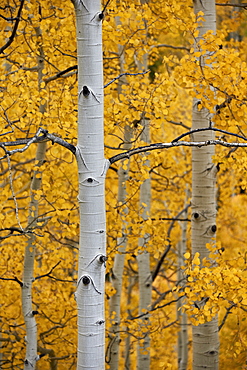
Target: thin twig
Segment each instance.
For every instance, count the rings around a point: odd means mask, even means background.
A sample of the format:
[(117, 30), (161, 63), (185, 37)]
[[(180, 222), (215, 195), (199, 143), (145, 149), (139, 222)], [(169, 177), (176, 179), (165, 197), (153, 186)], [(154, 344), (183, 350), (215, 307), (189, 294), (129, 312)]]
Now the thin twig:
[(61, 260), (59, 261), (51, 268), (49, 272), (43, 275), (42, 275), (35, 277), (35, 279), (33, 280), (37, 280), (44, 277), (50, 277), (50, 275), (53, 271), (61, 262)]
[(231, 309), (237, 305), (233, 303), (230, 307), (226, 308), (226, 312), (223, 318), (221, 323), (218, 328), (218, 331), (220, 331), (225, 323), (228, 316), (231, 312)]
[(158, 306), (155, 307), (137, 316), (129, 318), (129, 320), (133, 320), (138, 319), (150, 314), (152, 312), (157, 310), (158, 309), (171, 305), (173, 303), (177, 302), (182, 298), (185, 296), (181, 296), (168, 302), (162, 305)]
[(135, 73), (131, 73), (127, 72), (126, 73), (122, 73), (117, 77), (116, 77), (105, 85), (104, 84), (104, 88), (108, 87), (111, 84), (117, 80), (124, 76), (132, 76), (143, 75), (151, 71), (148, 70), (147, 71)]
[(14, 38), (16, 34), (21, 17), (21, 13), (24, 5), (25, 0), (21, 0), (21, 2), (16, 19), (15, 25), (14, 25), (12, 33), (5, 45), (3, 45), (0, 49), (0, 54), (4, 52), (4, 50), (10, 46), (14, 40)]
[(234, 3), (214, 3), (218, 6), (230, 6), (234, 7), (247, 8), (247, 3), (240, 4)]
[(0, 277), (0, 280), (11, 281), (16, 281), (22, 288), (23, 284), (17, 277), (11, 278), (6, 278)]
[(193, 141), (189, 142), (185, 141), (177, 141), (182, 138), (196, 132), (209, 131), (215, 131), (223, 133), (232, 136), (237, 137), (246, 141), (247, 141), (247, 138), (243, 136), (229, 132), (225, 130), (218, 129), (211, 127), (193, 130), (188, 132), (181, 135), (169, 143), (157, 143), (132, 149), (123, 153), (118, 154), (114, 156), (109, 159), (110, 165), (120, 160), (124, 159), (128, 159), (133, 155), (146, 152), (161, 149), (168, 149), (174, 147), (180, 146), (195, 147), (202, 147), (212, 145), (219, 145), (230, 148), (247, 148), (247, 143), (233, 142), (228, 142), (220, 140)]
[[(50, 140), (53, 144), (56, 143), (68, 149), (74, 154), (75, 154), (76, 150), (75, 146), (67, 142), (61, 138), (53, 134), (51, 134), (46, 130), (42, 128), (39, 128), (36, 133), (32, 138), (24, 139), (20, 139), (15, 141), (7, 142), (0, 142), (0, 148), (2, 148), (5, 152), (5, 156), (1, 157), (0, 159), (6, 158), (7, 154), (8, 155), (10, 156), (16, 153), (21, 153), (28, 149), (31, 144), (34, 143), (38, 143)], [(9, 151), (5, 148), (8, 146), (18, 146), (20, 145), (24, 145), (24, 148), (14, 149), (10, 151)], [(43, 134), (42, 137), (38, 135)]]
[(44, 277), (48, 277), (54, 280), (64, 282), (68, 282), (72, 283), (76, 282), (72, 280), (60, 279), (53, 276), (51, 274), (56, 267), (61, 263), (61, 260), (55, 264), (50, 270), (48, 273), (35, 277), (34, 281), (35, 280), (36, 280), (40, 279)]
[(44, 81), (46, 84), (61, 77), (64, 77), (65, 74), (74, 70), (76, 70), (77, 72), (78, 66), (76, 65), (69, 67), (64, 70), (61, 71), (52, 76), (47, 78), (48, 79), (44, 79)]
[(153, 49), (154, 48), (162, 48), (162, 47), (174, 49), (183, 50), (190, 51), (190, 48), (189, 48), (182, 46), (177, 46), (166, 44), (160, 44), (156, 45), (152, 45), (149, 49), (149, 51)]
[(152, 273), (152, 281), (154, 281), (157, 276), (162, 265), (166, 257), (172, 246), (170, 238), (171, 230), (172, 230), (175, 223), (175, 222), (179, 220), (181, 215), (185, 212), (187, 211), (190, 206), (190, 204), (189, 204), (177, 214), (172, 221), (169, 227), (167, 234), (168, 245), (166, 249), (163, 253), (156, 266), (153, 272)]
[(189, 132), (182, 134), (172, 141), (172, 143), (178, 141), (184, 137), (190, 135), (194, 133), (206, 131), (213, 131), (223, 133), (227, 135), (233, 136), (244, 140), (247, 141), (247, 138), (241, 135), (236, 134), (229, 132), (225, 130), (219, 129), (212, 127), (208, 127), (204, 128), (191, 130)]
[(19, 226), (22, 232), (24, 232), (24, 231), (19, 218), (18, 205), (14, 190), (13, 185), (13, 181), (11, 165), (10, 158), (9, 154), (7, 152), (7, 157), (9, 173), (10, 188), (11, 188), (12, 195), (15, 205), (15, 209), (16, 219)]

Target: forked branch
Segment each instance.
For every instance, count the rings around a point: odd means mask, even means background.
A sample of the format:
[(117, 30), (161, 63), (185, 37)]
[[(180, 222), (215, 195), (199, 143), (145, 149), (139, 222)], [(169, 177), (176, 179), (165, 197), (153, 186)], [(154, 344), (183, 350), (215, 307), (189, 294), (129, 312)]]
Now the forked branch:
[[(51, 134), (46, 130), (42, 128), (39, 128), (34, 136), (31, 138), (20, 139), (15, 141), (4, 142), (0, 142), (0, 148), (4, 149), (5, 154), (2, 158), (1, 156), (0, 159), (3, 159), (16, 153), (21, 153), (27, 150), (32, 143), (38, 143), (50, 140), (53, 144), (56, 143), (68, 149), (74, 154), (75, 154), (76, 150), (75, 146), (67, 142), (61, 138), (53, 134)], [(6, 147), (13, 146), (19, 146), (21, 145), (25, 145), (21, 148), (11, 150), (7, 150)]]
[[(176, 138), (172, 142), (166, 143), (156, 143), (148, 145), (135, 148), (116, 155), (108, 159), (110, 164), (110, 165), (120, 160), (124, 159), (128, 159), (133, 155), (151, 151), (155, 150), (159, 150), (182, 146), (193, 147), (200, 147), (212, 145), (219, 145), (230, 148), (247, 148), (247, 142), (244, 143), (240, 142), (229, 142), (217, 139), (213, 140), (201, 141), (178, 141), (184, 137), (196, 133), (204, 131), (215, 131), (247, 141), (246, 137), (223, 130), (215, 128), (210, 126), (202, 129), (191, 130), (183, 134)], [(21, 153), (28, 149), (32, 143), (37, 143), (46, 141), (50, 140), (53, 144), (56, 143), (68, 149), (75, 155), (76, 151), (76, 147), (57, 136), (53, 134), (51, 134), (46, 130), (42, 128), (39, 128), (36, 134), (32, 138), (24, 139), (20, 139), (15, 141), (5, 142), (0, 143), (0, 147), (4, 150), (5, 154), (0, 160), (7, 157), (12, 155), (18, 152)], [(25, 145), (21, 148), (11, 150), (7, 150), (6, 147), (13, 146), (18, 146), (21, 145)]]
[(11, 45), (14, 40), (18, 27), (21, 18), (21, 14), (24, 4), (25, 0), (21, 0), (20, 6), (18, 12), (15, 23), (13, 28), (12, 33), (5, 45), (3, 45), (0, 49), (0, 53), (1, 55), (4, 51), (6, 49)]

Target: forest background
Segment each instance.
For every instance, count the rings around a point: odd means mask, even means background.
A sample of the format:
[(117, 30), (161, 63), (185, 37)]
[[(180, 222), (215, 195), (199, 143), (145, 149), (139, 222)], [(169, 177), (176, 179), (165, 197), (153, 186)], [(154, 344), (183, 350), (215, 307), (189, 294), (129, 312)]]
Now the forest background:
[[(106, 175), (107, 258), (106, 265), (106, 346), (105, 351), (106, 369), (134, 369), (138, 367), (161, 369), (192, 368), (192, 326), (211, 321), (217, 313), (220, 339), (220, 369), (246, 369), (246, 329), (247, 296), (246, 287), (246, 150), (238, 144), (246, 141), (246, 5), (240, 1), (229, 5), (224, 1), (217, 3), (217, 32), (209, 31), (197, 42), (199, 30), (205, 22), (206, 3), (196, 14), (191, 1), (110, 1), (102, 4), (105, 109), (105, 158), (112, 158), (120, 153), (152, 143), (170, 143), (183, 135), (188, 140), (192, 122), (193, 97), (199, 100), (198, 111), (206, 110), (207, 128), (217, 127), (216, 138), (227, 144), (216, 146), (213, 162), (217, 175), (217, 243), (214, 238), (216, 227), (209, 231), (208, 256), (218, 264), (200, 260), (191, 250), (191, 219), (196, 216), (191, 212), (192, 160), (190, 145), (181, 145), (147, 152), (117, 161), (113, 160)], [(36, 369), (75, 369), (77, 354), (77, 310), (74, 296), (77, 286), (79, 224), (77, 164), (71, 149), (77, 142), (78, 87), (77, 80), (77, 49), (74, 4), (68, 1), (5, 1), (1, 5), (0, 30), (1, 84), (0, 88), (1, 110), (1, 168), (0, 221), (1, 257), (0, 261), (1, 289), (1, 369), (22, 368), (25, 363), (27, 342), (23, 311), (38, 324), (37, 352), (41, 355), (37, 362)], [(26, 307), (24, 289), (28, 275), (35, 276), (30, 287), (32, 294), (32, 311)], [(208, 66), (202, 66), (199, 59), (207, 52)], [(67, 148), (58, 145), (60, 139), (68, 143)], [(34, 265), (34, 273), (29, 263), (30, 255)], [(38, 131), (41, 126), (50, 136)]]

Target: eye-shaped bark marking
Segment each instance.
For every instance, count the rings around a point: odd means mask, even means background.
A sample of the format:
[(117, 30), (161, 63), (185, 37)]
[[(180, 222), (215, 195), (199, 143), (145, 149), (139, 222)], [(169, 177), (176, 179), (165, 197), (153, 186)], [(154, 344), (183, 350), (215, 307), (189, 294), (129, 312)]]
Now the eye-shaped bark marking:
[(92, 177), (89, 177), (85, 179), (81, 182), (82, 185), (87, 186), (97, 186), (101, 183), (98, 180)]

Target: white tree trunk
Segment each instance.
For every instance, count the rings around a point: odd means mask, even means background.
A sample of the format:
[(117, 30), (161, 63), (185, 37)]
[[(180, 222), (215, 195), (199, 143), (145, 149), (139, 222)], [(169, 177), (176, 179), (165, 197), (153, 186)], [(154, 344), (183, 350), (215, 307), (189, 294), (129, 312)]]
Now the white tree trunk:
[[(110, 370), (118, 370), (119, 366), (119, 348), (121, 339), (120, 338), (121, 305), (122, 284), (125, 256), (125, 252), (128, 240), (127, 233), (128, 224), (123, 220), (122, 231), (122, 237), (117, 238), (118, 252), (115, 256), (112, 271), (112, 277), (111, 281), (112, 285), (116, 291), (114, 295), (111, 297), (110, 304), (110, 317), (114, 315), (111, 321), (111, 330), (112, 334), (110, 346), (109, 362)], [(126, 200), (126, 185), (129, 175), (129, 161), (127, 169), (123, 167), (125, 160), (122, 160), (118, 172), (118, 204), (125, 204)], [(124, 129), (124, 142), (123, 149), (127, 150), (131, 149), (132, 128), (127, 124)], [(120, 69), (120, 74), (124, 73), (125, 57), (123, 45), (118, 45), (118, 50)], [(118, 80), (117, 92), (119, 96), (123, 93), (122, 86), (127, 83), (125, 75)], [(120, 18), (116, 16), (116, 25), (121, 25)], [(125, 207), (122, 213), (123, 218), (126, 216), (127, 208)]]
[[(35, 257), (36, 251), (36, 238), (34, 234), (31, 234), (29, 238), (25, 249), (22, 294), (22, 308), (26, 329), (26, 354), (24, 364), (24, 370), (35, 370), (38, 357), (37, 356), (37, 328), (35, 316), (35, 312), (32, 308), (32, 289)], [(41, 180), (42, 172), (37, 170), (38, 171), (34, 171), (33, 177), (30, 188), (30, 198), (28, 223), (30, 230), (34, 229), (37, 223), (38, 211), (38, 202), (35, 198), (35, 192), (41, 188)], [(38, 49), (37, 65), (38, 71), (38, 85), (39, 89), (43, 79), (44, 59), (44, 53), (43, 46), (39, 44)], [(40, 166), (44, 163), (46, 151), (47, 143), (39, 143), (37, 146), (36, 158), (37, 166)], [(42, 34), (40, 27), (35, 27), (36, 37), (41, 38)], [(45, 112), (45, 105), (40, 105), (39, 109), (41, 113)]]
[[(146, 249), (149, 237), (149, 235), (145, 235), (144, 238), (139, 238), (138, 245), (143, 248), (143, 251), (139, 253), (137, 257), (138, 267), (139, 295), (139, 315), (143, 314), (143, 310), (147, 310), (150, 308), (152, 295), (152, 279), (150, 269), (150, 256)], [(150, 335), (148, 327), (150, 326), (149, 315), (142, 316), (141, 324), (142, 328), (141, 332), (144, 337), (141, 345), (138, 344), (137, 370), (150, 370)], [(142, 217), (144, 221), (147, 220), (150, 215), (151, 203), (151, 181), (150, 177), (141, 184), (140, 193), (140, 208), (144, 204), (146, 204), (144, 211), (143, 209)], [(144, 117), (142, 118), (143, 130), (141, 136), (141, 140), (148, 144), (151, 142), (150, 135), (149, 120)], [(137, 57), (136, 63), (139, 71), (146, 71), (148, 68), (148, 55), (146, 52), (142, 57), (142, 61)], [(144, 23), (146, 30), (145, 41), (147, 44), (148, 33), (147, 22), (144, 18), (142, 21)], [(145, 166), (150, 169), (150, 161), (146, 159)], [(141, 0), (141, 4), (147, 4), (149, 0)]]
[[(182, 299), (177, 302), (177, 320), (180, 327), (178, 334), (178, 370), (186, 370), (188, 361), (188, 330), (187, 317), (187, 313), (181, 309), (184, 303), (184, 299)], [(186, 251), (187, 247), (187, 221), (183, 221), (181, 224), (181, 228), (182, 232), (181, 239), (178, 246), (178, 278), (179, 284), (182, 288), (186, 284), (185, 281), (184, 270), (181, 269), (185, 266), (184, 259), (184, 255)], [(183, 214), (184, 218), (187, 218), (188, 214), (187, 210)], [(188, 197), (186, 196), (186, 202)]]
[[(212, 162), (212, 157), (214, 154), (214, 146), (209, 146), (202, 148), (192, 148), (192, 226), (192, 250), (193, 256), (196, 252), (200, 252), (200, 258), (208, 257), (209, 253), (205, 245), (211, 242), (213, 237), (215, 237), (216, 228), (215, 224), (216, 220), (215, 180), (216, 172), (215, 167)], [(206, 369), (214, 370), (218, 369), (219, 342), (218, 335), (218, 321), (216, 316), (211, 321), (201, 325), (193, 326), (193, 370)], [(201, 10), (204, 14), (204, 20), (203, 25), (198, 27), (199, 33), (196, 43), (200, 40), (207, 31), (216, 29), (216, 23), (215, 4), (214, 0), (194, 0), (194, 10), (196, 15)], [(193, 107), (193, 118), (192, 129), (207, 127), (209, 126), (209, 112), (204, 108), (198, 111), (198, 100), (194, 98)], [(208, 132), (193, 134), (193, 140), (204, 141), (210, 140), (214, 138), (213, 132), (207, 131)], [(206, 57), (204, 60), (200, 60), (201, 66), (206, 62)]]
[[(26, 329), (26, 354), (24, 364), (24, 370), (34, 370), (36, 366), (37, 356), (37, 327), (35, 317), (35, 312), (32, 307), (32, 294), (33, 274), (35, 257), (36, 243), (36, 238), (34, 234), (30, 234), (25, 250), (24, 265), (22, 292), (22, 308)], [(35, 191), (40, 189), (41, 183), (41, 172), (35, 170), (31, 184), (31, 198), (29, 206), (29, 210), (28, 225), (30, 225), (30, 231), (34, 228), (37, 222), (38, 212), (38, 202), (35, 198)], [(45, 159), (46, 143), (40, 143), (38, 146), (36, 156), (36, 161), (38, 161), (38, 166), (42, 165)]]
[(106, 253), (106, 231), (104, 191), (105, 187), (105, 175), (109, 164), (104, 157), (103, 107), (103, 76), (102, 53), (102, 14), (99, 0), (74, 0), (76, 15), (78, 74), (78, 141), (76, 152), (76, 156), (78, 164), (79, 182), (79, 197), (78, 195), (80, 218), (80, 246), (79, 255), (78, 278), (76, 297), (78, 309), (78, 348), (77, 369), (92, 369), (101, 370), (105, 369), (104, 336), (105, 332), (104, 307), (104, 285)]
[[(122, 230), (122, 237), (117, 239), (117, 245), (121, 245), (118, 249), (118, 253), (116, 253), (112, 270), (112, 285), (116, 290), (115, 294), (111, 297), (110, 304), (110, 318), (114, 312), (111, 330), (114, 336), (111, 338), (112, 342), (110, 346), (110, 356), (109, 360), (110, 370), (119, 370), (119, 353), (120, 337), (119, 330), (120, 332), (121, 309), (121, 303), (122, 283), (124, 266), (125, 256), (125, 252), (127, 244), (127, 230), (128, 226), (125, 221), (123, 221)], [(126, 201), (126, 182), (129, 176), (129, 170), (123, 168), (123, 163), (121, 163), (121, 166), (118, 171), (118, 203), (124, 204)], [(131, 141), (131, 128), (126, 125), (124, 139), (125, 143), (123, 147), (127, 150), (130, 149), (131, 144), (127, 144)], [(123, 212), (123, 218), (126, 215), (127, 209), (125, 208)]]
[[(144, 238), (139, 238), (138, 244), (140, 248), (141, 247), (145, 249), (137, 255), (138, 266), (139, 294), (139, 315), (143, 314), (143, 310), (150, 308), (151, 303), (152, 283), (152, 279), (150, 269), (150, 256), (146, 249), (149, 235), (145, 235)], [(149, 317), (150, 316), (146, 315), (142, 317), (141, 324), (142, 328), (141, 332), (144, 337), (142, 342), (142, 346), (138, 345), (137, 370), (150, 370), (150, 334), (148, 328), (150, 324)], [(142, 183), (140, 191), (140, 207), (142, 204), (146, 204), (145, 208), (143, 211), (142, 217), (144, 221), (147, 220), (150, 215), (151, 201), (151, 181), (150, 177)], [(143, 121), (144, 128), (141, 137), (141, 139), (147, 143), (150, 143), (149, 123), (147, 119), (144, 118)], [(150, 160), (145, 160), (145, 166), (150, 167)]]

